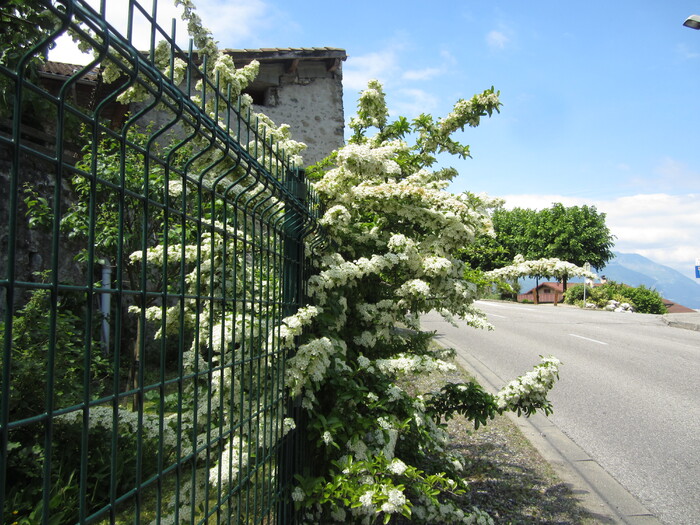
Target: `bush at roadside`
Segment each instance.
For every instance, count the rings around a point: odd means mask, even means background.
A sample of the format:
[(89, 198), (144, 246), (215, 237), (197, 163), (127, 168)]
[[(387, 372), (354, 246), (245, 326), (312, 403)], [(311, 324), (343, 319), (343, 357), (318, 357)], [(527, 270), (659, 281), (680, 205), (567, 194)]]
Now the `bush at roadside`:
[[(586, 287), (586, 304), (593, 304), (597, 307), (604, 308), (611, 301), (631, 304), (636, 312), (640, 313), (663, 314), (668, 312), (663, 300), (658, 292), (645, 286), (633, 287), (611, 281), (596, 287)], [(580, 284), (571, 287), (567, 290), (564, 300), (565, 304), (573, 304), (584, 306), (584, 286)]]

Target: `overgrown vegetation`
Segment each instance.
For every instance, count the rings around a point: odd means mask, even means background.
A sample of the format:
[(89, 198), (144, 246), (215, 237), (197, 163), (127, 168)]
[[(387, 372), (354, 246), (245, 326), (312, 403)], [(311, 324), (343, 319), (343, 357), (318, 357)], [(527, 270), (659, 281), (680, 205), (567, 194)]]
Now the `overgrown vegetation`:
[[(419, 314), (436, 309), (446, 317), (465, 317), (473, 327), (489, 328), (472, 304), (486, 280), (480, 272), (466, 271), (457, 253), (477, 235), (490, 231), (487, 211), (493, 202), (467, 193), (456, 196), (445, 190), (456, 171), (446, 168), (433, 170), (436, 154), (444, 151), (467, 157), (469, 149), (453, 140), (455, 131), (474, 126), (501, 106), (493, 88), (456, 103), (451, 114), (439, 120), (425, 114), (412, 121), (402, 118), (389, 122), (382, 86), (374, 80), (360, 96), (357, 116), (351, 120), (352, 140), (338, 152), (314, 186), (328, 206), (322, 221), (330, 241), (328, 250), (318, 260), (309, 286), (311, 306), (288, 320), (301, 344), (288, 366), (288, 385), (309, 416), (309, 445), (314, 462), (299, 477), (293, 495), (305, 523), (387, 523), (401, 515), (417, 523), (485, 523), (491, 520), (477, 509), (464, 510), (456, 497), (470, 489), (464, 482), (464, 464), (450, 450), (442, 420), (462, 413), (477, 426), (487, 423), (496, 414), (508, 410), (528, 414), (552, 409), (545, 396), (558, 376), (558, 360), (549, 358), (494, 396), (469, 383), (445, 385), (439, 392), (410, 392), (400, 386), (400, 379), (451, 367), (441, 354), (428, 346), (429, 334), (420, 333)], [(401, 325), (415, 331), (396, 330)]]
[[(266, 489), (254, 493), (253, 500), (272, 492), (279, 472), (275, 447), (298, 423), (309, 461), (287, 492), (304, 523), (387, 523), (409, 518), (416, 523), (491, 523), (491, 519), (479, 509), (462, 509), (459, 496), (470, 490), (464, 475), (468, 466), (451, 450), (443, 421), (458, 413), (480, 427), (505, 410), (527, 415), (553, 409), (546, 395), (558, 377), (559, 362), (551, 356), (492, 396), (470, 382), (446, 385), (439, 391), (411, 392), (400, 386), (399, 379), (451, 368), (444, 353), (429, 346), (430, 335), (420, 331), (420, 314), (436, 309), (446, 318), (465, 317), (474, 328), (490, 328), (473, 304), (485, 279), (480, 270), (467, 271), (458, 253), (480, 236), (492, 233), (489, 211), (496, 203), (487, 198), (446, 191), (457, 171), (436, 166), (442, 152), (468, 158), (470, 149), (454, 136), (500, 110), (498, 92), (493, 88), (457, 102), (449, 115), (437, 119), (429, 115), (389, 122), (383, 87), (373, 80), (360, 97), (351, 140), (314, 174), (314, 186), (327, 210), (318, 222), (325, 229), (326, 244), (307, 247), (311, 256), (307, 304), (281, 321), (284, 279), (282, 235), (270, 224), (288, 216), (295, 203), (285, 205), (271, 180), (251, 173), (259, 167), (280, 168), (269, 152), (274, 141), (294, 157), (303, 147), (261, 115), (259, 129), (245, 136), (237, 129), (237, 148), (245, 141), (246, 158), (234, 158), (218, 138), (233, 132), (221, 118), (222, 109), (250, 107), (250, 99), (240, 93), (258, 70), (255, 63), (239, 70), (216, 46), (194, 13), (190, 0), (176, 0), (184, 9), (195, 41), (207, 60), (202, 82), (215, 79), (220, 94), (206, 98), (202, 83), (195, 89), (196, 119), (187, 121), (161, 107), (172, 120), (161, 128), (149, 128), (146, 109), (128, 118), (118, 134), (91, 120), (83, 159), (68, 182), (79, 199), (65, 206), (28, 191), (29, 220), (80, 239), (86, 248), (75, 254), (85, 265), (89, 284), (99, 258), (117, 264), (116, 296), (120, 301), (118, 341), (107, 362), (96, 350), (94, 301), (100, 287), (81, 283), (79, 300), (63, 304), (56, 275), (11, 317), (12, 327), (3, 326), (3, 338), (12, 332), (11, 383), (19, 390), (27, 389), (31, 366), (44, 372), (43, 397), (18, 397), (11, 418), (24, 423), (10, 441), (13, 469), (24, 469), (3, 519), (32, 523), (42, 514), (56, 524), (74, 522), (93, 512), (115, 513), (107, 506), (147, 481), (161, 489), (166, 468), (175, 484), (171, 493), (157, 495), (153, 514), (145, 514), (141, 492), (134, 495), (135, 522), (152, 515), (154, 520), (180, 523), (211, 514), (212, 500), (248, 508), (240, 485), (257, 481), (248, 466), (262, 469)], [(146, 101), (148, 110), (156, 107), (162, 84), (149, 79), (113, 88), (120, 102)], [(177, 85), (187, 69), (167, 45), (159, 45), (151, 54), (170, 82)], [(125, 57), (110, 52), (103, 56), (105, 82), (110, 85), (128, 65)], [(186, 139), (169, 143), (164, 135), (176, 121)], [(154, 348), (150, 380), (145, 348)], [(289, 397), (303, 414), (287, 412)], [(200, 121), (215, 122), (208, 137)]]
[[(478, 236), (473, 243), (466, 245), (462, 251), (462, 258), (473, 267), (486, 271), (494, 270), (511, 264), (517, 256), (522, 256), (525, 260), (558, 259), (582, 267), (588, 262), (593, 268), (602, 268), (613, 256), (612, 250), (614, 238), (605, 222), (606, 214), (598, 212), (595, 206), (576, 206), (566, 207), (559, 203), (555, 203), (549, 208), (537, 210), (519, 208), (507, 209), (502, 205), (497, 206), (491, 214), (495, 236)], [(566, 288), (569, 275), (563, 274), (558, 277)]]
[(564, 302), (582, 307), (589, 305), (594, 305), (599, 308), (606, 308), (611, 300), (620, 303), (629, 303), (637, 313), (660, 314), (667, 313), (667, 309), (661, 296), (656, 290), (648, 288), (643, 285), (636, 287), (632, 287), (610, 281), (598, 286), (587, 286), (585, 304), (584, 300), (584, 286), (580, 284), (569, 288), (565, 295)]

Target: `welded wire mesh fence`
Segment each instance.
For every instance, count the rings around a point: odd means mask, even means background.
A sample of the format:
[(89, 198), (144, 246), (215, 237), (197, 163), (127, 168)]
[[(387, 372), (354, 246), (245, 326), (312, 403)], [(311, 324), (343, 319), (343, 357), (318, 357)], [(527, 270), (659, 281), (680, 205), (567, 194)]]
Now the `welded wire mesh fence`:
[[(0, 511), (3, 523), (291, 523), (288, 488), (295, 470), (290, 415), (284, 384), (286, 351), (278, 340), (281, 320), (298, 309), (304, 286), (304, 239), (315, 230), (319, 204), (306, 188), (303, 175), (241, 106), (239, 98), (206, 75), (207, 61), (191, 49), (183, 52), (155, 21), (156, 1), (148, 9), (135, 1), (123, 1), (127, 27), (125, 36), (111, 26), (103, 11), (78, 0), (37, 0), (1, 6), (3, 31), (25, 31), (3, 40), (0, 70), (0, 359)], [(56, 39), (69, 32), (95, 54), (87, 66), (72, 66), (45, 61), (45, 52)], [(151, 49), (137, 50), (130, 39), (135, 27), (150, 31)], [(142, 102), (126, 104), (126, 92), (140, 93)]]

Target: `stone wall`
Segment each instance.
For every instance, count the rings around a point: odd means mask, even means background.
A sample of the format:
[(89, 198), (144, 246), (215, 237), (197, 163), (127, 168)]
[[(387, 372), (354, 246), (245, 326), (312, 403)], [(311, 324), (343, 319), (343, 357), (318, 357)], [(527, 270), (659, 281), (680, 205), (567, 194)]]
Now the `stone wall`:
[(254, 109), (270, 117), (277, 125), (288, 124), (292, 131), (292, 139), (308, 144), (303, 156), (305, 165), (315, 164), (344, 144), (344, 117), (342, 79), (342, 63), (347, 56), (344, 50), (333, 48), (299, 48), (293, 49), (229, 50), (237, 67), (241, 67), (253, 60), (260, 62), (260, 73), (248, 90), (255, 100)]
[[(290, 126), (293, 140), (305, 143), (308, 148), (302, 152), (304, 167), (316, 163), (344, 144), (344, 119), (342, 73), (342, 62), (347, 58), (344, 50), (332, 48), (297, 48), (291, 49), (226, 50), (232, 57), (237, 68), (241, 68), (256, 59), (261, 65), (258, 76), (245, 92), (253, 97), (253, 111), (267, 115), (277, 125), (286, 124)], [(154, 122), (158, 126), (167, 124), (171, 117), (162, 111), (154, 110), (147, 113), (146, 120)], [(137, 113), (144, 105), (139, 103), (123, 107), (122, 112)], [(181, 135), (176, 125), (171, 134), (177, 137)], [(186, 92), (186, 86), (182, 84), (181, 89)]]
[[(20, 159), (20, 170), (16, 196), (10, 196), (11, 152), (9, 148), (0, 145), (0, 281), (7, 281), (10, 276), (10, 234), (9, 230), (11, 199), (16, 199), (17, 209), (15, 214), (14, 273), (13, 281), (20, 283), (30, 283), (43, 282), (38, 273), (52, 270), (54, 251), (51, 225), (47, 225), (30, 228), (24, 199), (27, 195), (24, 189), (29, 188), (47, 200), (47, 205), (53, 209), (55, 193), (56, 181), (55, 165), (37, 158), (22, 155)], [(70, 232), (60, 231), (55, 255), (57, 264), (57, 282), (85, 286), (91, 281), (95, 282), (95, 276), (86, 276), (84, 266), (74, 260), (75, 254), (86, 246), (78, 241), (70, 238)], [(14, 304), (21, 305), (26, 299), (26, 286), (22, 285), (15, 287)], [(64, 180), (61, 185), (60, 198), (65, 206), (74, 199)], [(4, 314), (5, 296), (3, 286), (0, 290), (0, 315)]]

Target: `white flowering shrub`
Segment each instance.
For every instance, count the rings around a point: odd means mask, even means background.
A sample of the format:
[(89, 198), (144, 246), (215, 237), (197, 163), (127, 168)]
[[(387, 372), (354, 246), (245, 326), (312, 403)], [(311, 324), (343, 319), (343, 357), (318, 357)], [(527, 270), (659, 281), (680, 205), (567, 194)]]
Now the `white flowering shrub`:
[[(51, 498), (51, 523), (77, 522), (79, 485), (89, 486), (88, 515), (101, 509), (115, 492), (119, 498), (138, 487), (142, 522), (172, 523), (206, 518), (211, 493), (232, 495), (254, 485), (273, 486), (277, 472), (277, 452), (272, 450), (297, 423), (287, 415), (284, 357), (305, 324), (322, 310), (310, 306), (277, 327), (281, 317), (285, 207), (279, 196), (281, 183), (305, 146), (293, 140), (288, 125), (277, 126), (267, 117), (250, 113), (251, 98), (243, 93), (258, 72), (257, 61), (238, 69), (228, 54), (220, 52), (188, 0), (175, 0), (183, 9), (203, 69), (199, 75), (163, 41), (147, 56), (125, 56), (123, 50), (112, 47), (95, 56), (112, 98), (131, 106), (124, 125), (111, 130), (97, 119), (85, 121), (83, 155), (64, 180), (76, 198), (60, 216), (60, 229), (79, 246), (90, 246), (77, 255), (82, 262), (117, 265), (114, 278), (120, 305), (111, 307), (119, 319), (110, 326), (117, 335), (103, 356), (91, 333), (101, 320), (81, 313), (93, 300), (88, 294), (56, 321), (56, 332), (70, 328), (57, 339), (59, 354), (76, 361), (66, 371), (56, 365), (56, 408), (67, 413), (55, 418), (52, 448), (65, 452), (55, 463), (50, 482), (72, 499)], [(11, 434), (11, 448), (37, 452), (18, 454), (17, 470), (31, 473), (16, 479), (16, 522), (41, 509), (41, 458), (38, 431)], [(293, 359), (294, 370), (305, 370), (298, 387), (308, 378), (320, 380), (335, 361), (340, 343), (319, 339), (302, 346)], [(29, 378), (46, 364), (22, 358), (28, 366), (26, 386), (38, 392), (30, 399), (44, 409), (44, 389)], [(90, 38), (103, 42), (87, 25), (72, 34), (88, 52)], [(27, 343), (27, 357), (44, 350), (39, 338)], [(148, 493), (156, 477), (163, 497), (151, 502)], [(136, 68), (136, 60), (152, 60), (152, 67)], [(35, 414), (22, 406), (15, 419)], [(93, 376), (82, 371), (88, 358)], [(74, 327), (90, 319), (92, 328)], [(85, 354), (88, 340), (96, 356)], [(231, 152), (235, 141), (245, 152)], [(264, 469), (266, 478), (251, 473)], [(182, 84), (195, 78), (196, 86)], [(49, 317), (44, 309), (41, 323)]]
[[(251, 100), (242, 93), (258, 72), (255, 62), (239, 70), (217, 47), (195, 13), (191, 0), (175, 0), (182, 6), (205, 70), (191, 100), (221, 129), (200, 131), (200, 123), (184, 123), (181, 131), (194, 137), (165, 146), (167, 126), (154, 132), (145, 125), (150, 109), (169, 110), (157, 102), (157, 77), (129, 84), (118, 97), (119, 102), (147, 101), (119, 138), (96, 138), (86, 149), (84, 172), (101, 181), (107, 194), (101, 195), (88, 187), (96, 181), (86, 177), (72, 185), (88, 194), (97, 223), (81, 222), (85, 205), (67, 214), (78, 227), (76, 235), (93, 235), (94, 256), (127, 255), (118, 265), (127, 274), (131, 319), (137, 319), (129, 377), (124, 382), (134, 405), (126, 406), (126, 394), (91, 404), (56, 418), (56, 428), (84, 428), (91, 436), (118, 436), (128, 452), (134, 443), (145, 460), (137, 479), (160, 476), (166, 460), (177, 466), (177, 487), (158, 504), (158, 524), (206, 519), (213, 494), (231, 496), (251, 479), (247, 466), (265, 461), (266, 484), (275, 478), (278, 466), (275, 445), (300, 422), (288, 417), (285, 394), (295, 398), (308, 417), (306, 432), (309, 463), (288, 496), (307, 523), (387, 523), (401, 515), (416, 523), (493, 523), (477, 509), (464, 509), (459, 497), (467, 491), (461, 457), (451, 450), (443, 419), (459, 413), (482, 425), (493, 412), (550, 410), (546, 395), (557, 375), (557, 361), (549, 359), (493, 397), (470, 385), (458, 385), (437, 393), (416, 395), (405, 389), (412, 376), (451, 368), (443, 353), (430, 350), (430, 335), (420, 332), (420, 314), (436, 310), (449, 320), (459, 316), (475, 327), (490, 328), (473, 304), (479, 288), (458, 255), (461, 248), (492, 229), (489, 198), (446, 191), (457, 171), (450, 168), (435, 169), (438, 154), (448, 153), (468, 158), (469, 148), (455, 140), (455, 132), (474, 126), (500, 108), (498, 93), (492, 88), (456, 104), (449, 116), (436, 120), (429, 115), (389, 122), (382, 85), (373, 80), (361, 96), (350, 142), (334, 154), (330, 168), (315, 175), (314, 187), (327, 209), (320, 221), (328, 241), (312, 254), (307, 305), (278, 323), (283, 275), (258, 268), (250, 262), (281, 256), (273, 228), (260, 214), (281, 218), (286, 210), (267, 183), (249, 175), (255, 161), (275, 172), (273, 156), (263, 153), (273, 141), (294, 160), (305, 147), (293, 140), (288, 126), (277, 126), (260, 114), (255, 127), (235, 137), (247, 153), (235, 160), (212, 134), (231, 131), (231, 108), (249, 109)], [(153, 50), (155, 66), (176, 84), (185, 78), (186, 66), (165, 43)], [(144, 341), (160, 344), (159, 382), (144, 390)], [(109, 51), (103, 62), (105, 83), (114, 82), (132, 67), (128, 61)], [(176, 379), (165, 379), (168, 349), (176, 348)], [(109, 452), (90, 459), (108, 470)], [(133, 480), (123, 473), (117, 484), (126, 488)], [(207, 84), (231, 94), (225, 98), (207, 89)], [(115, 188), (130, 198), (109, 200)]]
[(310, 177), (327, 208), (321, 221), (328, 237), (327, 248), (312, 259), (316, 266), (307, 290), (314, 315), (306, 309), (286, 321), (287, 327), (297, 326), (298, 352), (287, 364), (287, 386), (308, 413), (309, 456), (316, 459), (304, 476), (300, 475), (291, 497), (306, 523), (388, 523), (398, 514), (417, 523), (492, 523), (489, 517), (475, 509), (463, 509), (459, 497), (467, 491), (461, 457), (450, 451), (448, 436), (443, 421), (460, 412), (478, 426), (506, 409), (531, 414), (537, 409), (550, 410), (546, 395), (556, 375), (556, 361), (550, 359), (494, 397), (473, 384), (451, 385), (439, 392), (416, 395), (404, 387), (416, 375), (452, 368), (441, 353), (429, 349), (430, 334), (420, 332), (420, 314), (437, 309), (446, 319), (465, 318), (474, 327), (491, 328), (473, 304), (479, 293), (474, 273), (457, 257), (461, 248), (493, 229), (487, 211), (493, 202), (486, 197), (448, 192), (447, 187), (456, 173), (453, 169), (433, 169), (437, 154), (445, 152), (467, 157), (470, 149), (454, 140), (454, 132), (479, 123), (479, 119), (499, 110), (498, 94), (492, 89), (456, 104), (451, 114), (437, 121), (425, 114), (409, 123), (404, 117), (389, 123), (382, 84), (372, 80), (360, 97), (357, 116), (350, 121), (354, 137)]
[(507, 410), (517, 412), (518, 416), (523, 413), (528, 416), (534, 414), (539, 408), (548, 416), (552, 411), (551, 403), (547, 399), (547, 394), (554, 385), (558, 377), (560, 361), (550, 356), (545, 358), (530, 372), (512, 381), (499, 391), (496, 397), (497, 406), (500, 411)]
[(546, 258), (526, 261), (522, 255), (517, 255), (511, 265), (484, 273), (486, 277), (493, 280), (512, 280), (527, 276), (550, 277), (561, 279), (578, 276), (593, 280), (598, 278), (596, 274), (572, 263), (555, 258)]

